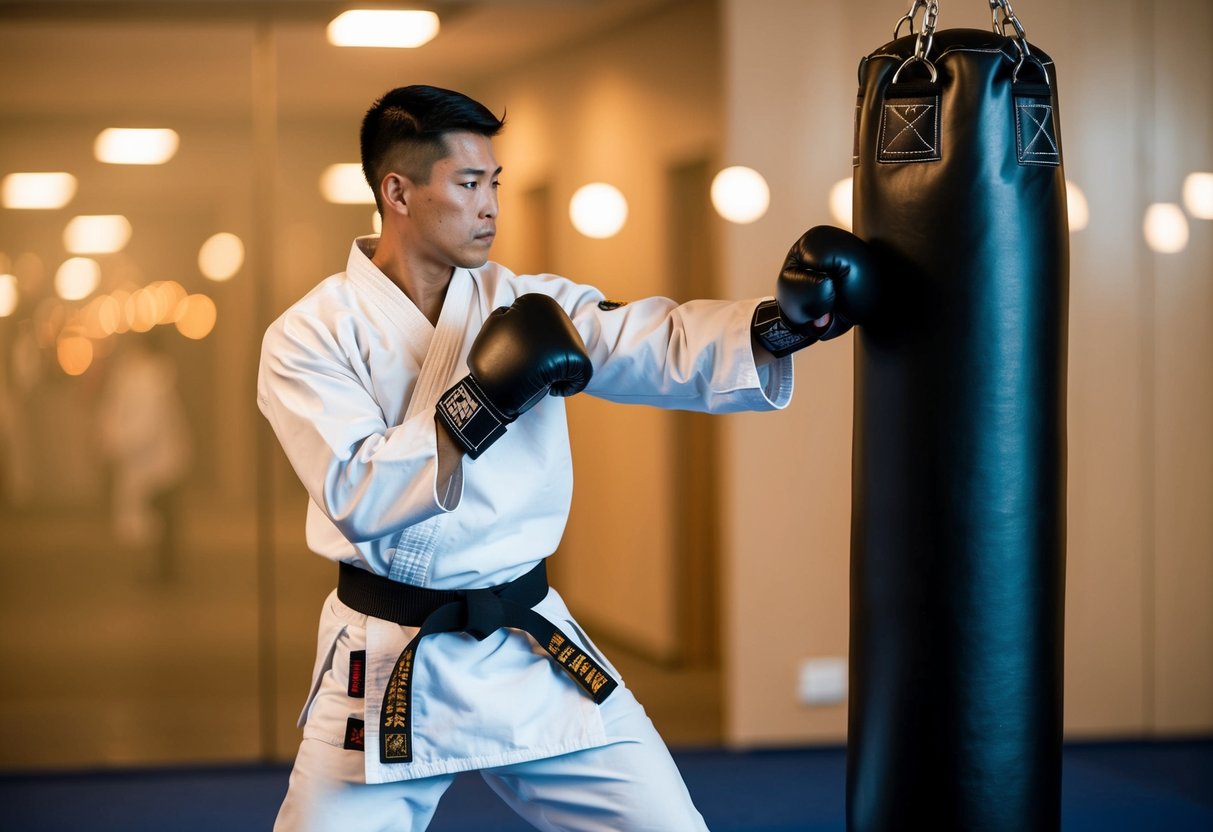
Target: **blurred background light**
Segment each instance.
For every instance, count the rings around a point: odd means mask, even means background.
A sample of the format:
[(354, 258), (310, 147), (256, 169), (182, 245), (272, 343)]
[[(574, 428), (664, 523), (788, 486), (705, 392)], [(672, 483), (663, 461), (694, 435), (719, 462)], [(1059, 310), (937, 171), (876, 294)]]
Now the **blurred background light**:
[(91, 366), (94, 355), (92, 341), (83, 335), (65, 335), (56, 341), (56, 350), (58, 361), (64, 372), (71, 376), (80, 376)]
[(853, 227), (853, 177), (848, 177), (839, 181), (831, 188), (828, 199), (831, 217), (840, 226), (851, 231)]
[(123, 249), (129, 240), (132, 231), (130, 222), (123, 215), (82, 215), (73, 218), (66, 226), (63, 236), (64, 246), (68, 252), (76, 254), (96, 254), (117, 252)]
[(71, 301), (83, 299), (95, 291), (100, 282), (100, 265), (94, 260), (83, 257), (74, 257), (64, 261), (57, 271), (54, 280), (55, 292), (61, 299)]
[(431, 40), (438, 34), (440, 23), (438, 16), (433, 11), (410, 10), (372, 10), (356, 9), (343, 12), (329, 23), (326, 32), (329, 43), (344, 47), (370, 47), (415, 48), (423, 45)]
[(167, 128), (106, 128), (96, 138), (94, 144), (94, 155), (97, 160), (108, 164), (154, 165), (163, 164), (173, 157), (178, 149), (179, 137), (175, 131)]
[(1068, 216), (1068, 225), (1071, 233), (1085, 229), (1089, 223), (1090, 215), (1088, 202), (1082, 189), (1070, 180), (1066, 180), (1066, 192)]
[(0, 274), (0, 318), (11, 316), (16, 308), (19, 297), (16, 276), (9, 274)]
[(20, 209), (58, 209), (70, 202), (76, 193), (77, 181), (73, 175), (65, 172), (20, 172), (7, 175), (0, 186), (0, 197), (5, 208)]
[(367, 182), (359, 163), (337, 163), (327, 167), (320, 178), (320, 190), (325, 199), (329, 202), (337, 204), (375, 204), (374, 195)]
[(599, 239), (609, 238), (617, 234), (626, 222), (628, 211), (627, 200), (618, 189), (606, 183), (592, 183), (581, 187), (573, 195), (570, 201), (569, 212), (571, 221), (578, 232), (588, 237)]
[(1196, 172), (1186, 176), (1183, 187), (1183, 199), (1186, 209), (1193, 217), (1201, 219), (1213, 219), (1213, 173), (1205, 172)]
[(742, 224), (754, 222), (765, 214), (769, 206), (770, 197), (769, 188), (763, 176), (752, 168), (741, 166), (732, 166), (722, 170), (714, 177), (710, 190), (711, 202), (720, 216), (731, 222)]
[(86, 333), (90, 338), (103, 338), (115, 334), (122, 318), (122, 306), (112, 295), (103, 295), (94, 299), (85, 312), (87, 316), (85, 321)]
[(1154, 203), (1147, 208), (1143, 223), (1143, 231), (1147, 243), (1152, 250), (1159, 253), (1178, 253), (1186, 248), (1189, 238), (1189, 229), (1187, 219), (1179, 205), (1172, 203)]
[(217, 310), (215, 304), (208, 296), (200, 294), (192, 294), (182, 299), (176, 310), (176, 327), (181, 334), (190, 339), (199, 340), (204, 338), (212, 332), (217, 319)]
[(244, 245), (240, 237), (230, 232), (219, 232), (207, 239), (200, 248), (198, 256), (198, 265), (203, 275), (211, 280), (219, 282), (229, 280), (239, 271), (243, 264), (245, 255)]

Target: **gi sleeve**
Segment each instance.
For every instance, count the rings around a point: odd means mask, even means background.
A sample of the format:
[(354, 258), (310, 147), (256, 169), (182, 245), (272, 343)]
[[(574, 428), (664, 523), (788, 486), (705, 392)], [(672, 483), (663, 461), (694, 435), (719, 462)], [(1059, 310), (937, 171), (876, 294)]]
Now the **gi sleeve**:
[(361, 355), (352, 335), (331, 331), (316, 318), (289, 312), (271, 326), (264, 337), (258, 379), (258, 403), (310, 498), (351, 543), (376, 540), (455, 506), (444, 507), (437, 491), (436, 429), (432, 412), (421, 412), (396, 425), (389, 425), (372, 394), (368, 368), (356, 357)]
[(760, 299), (735, 301), (697, 300), (680, 304), (666, 297), (652, 297), (621, 304), (606, 302), (600, 290), (548, 275), (546, 289), (564, 305), (583, 339), (594, 365), (594, 376), (584, 392), (610, 401), (716, 413), (782, 409), (790, 403), (793, 387), (793, 365), (789, 355), (761, 368), (756, 366), (751, 339), (751, 320)]

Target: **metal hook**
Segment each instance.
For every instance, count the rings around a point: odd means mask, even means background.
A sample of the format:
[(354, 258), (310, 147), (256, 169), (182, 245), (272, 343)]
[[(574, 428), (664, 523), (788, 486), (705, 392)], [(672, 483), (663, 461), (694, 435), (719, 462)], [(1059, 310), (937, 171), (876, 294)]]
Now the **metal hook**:
[(914, 20), (918, 11), (924, 4), (925, 0), (913, 0), (910, 10), (898, 21), (894, 31), (894, 39), (900, 37), (900, 29), (903, 23), (909, 23), (909, 35), (915, 34), (914, 25)]
[(938, 76), (936, 68), (932, 62), (927, 58), (916, 55), (910, 55), (894, 73), (891, 83), (894, 84), (898, 83), (899, 77), (903, 70), (910, 64), (916, 62), (924, 63), (928, 68), (930, 75), (930, 83), (936, 83)]

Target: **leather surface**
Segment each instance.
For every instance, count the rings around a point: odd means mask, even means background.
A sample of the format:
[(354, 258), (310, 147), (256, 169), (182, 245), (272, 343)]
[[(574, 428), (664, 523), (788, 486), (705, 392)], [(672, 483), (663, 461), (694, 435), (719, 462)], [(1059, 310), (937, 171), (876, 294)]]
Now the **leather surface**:
[(932, 87), (925, 65), (909, 64), (894, 86), (891, 78), (914, 49), (914, 36), (888, 43), (861, 61), (856, 130), (855, 232), (874, 246), (882, 261), (881, 313), (856, 330), (851, 603), (851, 679), (847, 793), (849, 830), (929, 829), (1022, 832), (1059, 829), (1064, 567), (1065, 374), (1068, 267), (1068, 239), (1054, 67), (1047, 55), (1032, 47), (1041, 64), (1025, 64), (1012, 85), (1019, 54), (1013, 40), (978, 30), (938, 31), (930, 55), (939, 76)]

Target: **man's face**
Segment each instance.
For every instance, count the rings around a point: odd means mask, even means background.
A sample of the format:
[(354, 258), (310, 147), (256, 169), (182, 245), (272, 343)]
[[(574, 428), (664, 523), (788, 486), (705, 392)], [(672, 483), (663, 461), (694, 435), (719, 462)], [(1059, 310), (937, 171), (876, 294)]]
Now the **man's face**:
[(476, 269), (486, 263), (495, 235), (498, 210), (498, 179), (501, 169), (494, 155), (490, 138), (469, 132), (452, 132), (444, 138), (450, 154), (434, 163), (428, 184), (412, 184), (407, 198), (410, 232), (409, 244), (416, 254), (442, 265)]

